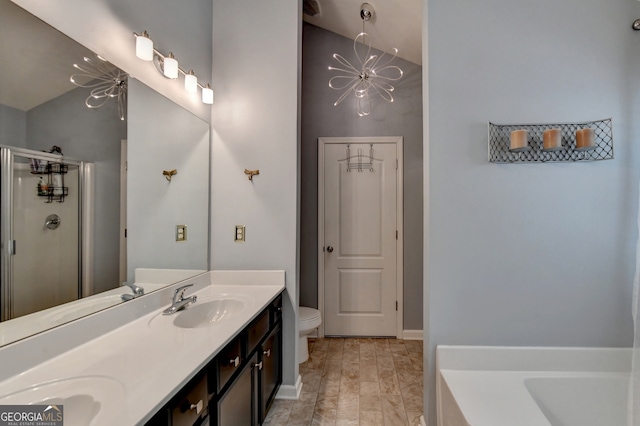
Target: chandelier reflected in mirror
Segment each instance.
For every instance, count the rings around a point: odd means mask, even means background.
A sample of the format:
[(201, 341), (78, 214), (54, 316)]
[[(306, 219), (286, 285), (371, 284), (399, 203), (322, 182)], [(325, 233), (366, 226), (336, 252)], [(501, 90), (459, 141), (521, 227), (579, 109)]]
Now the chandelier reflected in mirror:
[(111, 99), (115, 99), (118, 103), (118, 115), (121, 120), (125, 120), (126, 114), (127, 84), (128, 74), (96, 55), (96, 59), (84, 57), (84, 62), (82, 65), (74, 64), (72, 66), (81, 72), (71, 75), (70, 81), (77, 86), (91, 89), (89, 96), (85, 99), (85, 105), (89, 108), (98, 108), (104, 105)]
[(398, 48), (392, 48), (381, 54), (371, 54), (371, 38), (365, 31), (365, 22), (369, 21), (374, 15), (374, 9), (370, 4), (364, 3), (361, 7), (360, 16), (363, 23), (363, 31), (357, 35), (354, 41), (354, 47), (355, 57), (358, 63), (352, 64), (340, 54), (334, 53), (333, 57), (342, 67), (329, 67), (329, 70), (341, 73), (329, 79), (329, 85), (332, 89), (344, 91), (333, 105), (337, 106), (352, 93), (356, 99), (356, 111), (359, 116), (368, 116), (371, 112), (371, 105), (370, 96), (378, 95), (383, 99), (389, 102), (393, 102), (392, 93), (395, 87), (390, 83), (400, 80), (404, 74), (398, 66), (390, 64), (396, 59)]

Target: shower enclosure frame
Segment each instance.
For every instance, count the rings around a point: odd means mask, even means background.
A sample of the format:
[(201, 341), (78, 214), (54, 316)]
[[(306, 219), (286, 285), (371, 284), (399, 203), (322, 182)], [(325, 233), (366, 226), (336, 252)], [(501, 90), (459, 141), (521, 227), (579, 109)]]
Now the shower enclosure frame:
[(85, 162), (77, 159), (45, 152), (21, 148), (0, 145), (0, 290), (0, 321), (5, 321), (12, 318), (12, 295), (14, 284), (11, 258), (15, 252), (15, 243), (13, 227), (14, 222), (13, 201), (14, 194), (13, 187), (14, 155), (29, 159), (30, 158), (78, 166), (78, 298), (83, 298), (83, 282), (84, 276), (83, 272), (86, 260), (83, 256), (83, 248), (85, 244), (85, 230), (84, 224), (85, 218), (83, 214), (85, 187)]

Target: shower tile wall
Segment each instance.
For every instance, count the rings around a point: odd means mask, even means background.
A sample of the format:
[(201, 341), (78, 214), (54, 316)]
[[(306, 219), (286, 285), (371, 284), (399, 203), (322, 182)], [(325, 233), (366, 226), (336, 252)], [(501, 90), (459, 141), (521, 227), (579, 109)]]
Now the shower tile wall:
[[(16, 242), (16, 253), (13, 257), (13, 275), (14, 279), (13, 296), (14, 317), (23, 315), (73, 300), (78, 299), (78, 171), (70, 169), (65, 178), (65, 186), (69, 186), (69, 194), (64, 203), (45, 203), (46, 197), (37, 197), (37, 186), (40, 175), (31, 175), (28, 164), (16, 162), (14, 170), (14, 238)], [(51, 230), (44, 226), (47, 215), (56, 213), (62, 221), (59, 229)]]

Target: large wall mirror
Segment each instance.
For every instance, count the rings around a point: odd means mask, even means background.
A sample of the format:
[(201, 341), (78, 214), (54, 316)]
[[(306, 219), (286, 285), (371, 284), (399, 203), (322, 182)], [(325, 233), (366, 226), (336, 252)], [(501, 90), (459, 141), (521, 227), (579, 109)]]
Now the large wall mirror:
[[(122, 84), (107, 84), (91, 97), (91, 88), (81, 87), (69, 81), (71, 76), (83, 87), (100, 83), (104, 75), (127, 75), (85, 48), (8, 0), (0, 0), (0, 161), (0, 208), (2, 263), (0, 282), (0, 346), (120, 303), (133, 292), (121, 282), (136, 282), (146, 293), (208, 270), (209, 145), (210, 129), (207, 123), (131, 77), (123, 78)], [(177, 230), (184, 226), (186, 232), (180, 235)]]

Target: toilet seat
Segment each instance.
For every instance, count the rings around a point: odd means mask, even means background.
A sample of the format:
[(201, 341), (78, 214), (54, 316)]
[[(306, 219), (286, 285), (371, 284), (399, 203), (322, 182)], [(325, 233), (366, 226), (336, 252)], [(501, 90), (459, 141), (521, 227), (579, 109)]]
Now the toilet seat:
[(299, 330), (305, 330), (312, 329), (318, 327), (321, 323), (321, 316), (320, 312), (316, 309), (311, 308), (307, 307), (299, 307)]

